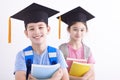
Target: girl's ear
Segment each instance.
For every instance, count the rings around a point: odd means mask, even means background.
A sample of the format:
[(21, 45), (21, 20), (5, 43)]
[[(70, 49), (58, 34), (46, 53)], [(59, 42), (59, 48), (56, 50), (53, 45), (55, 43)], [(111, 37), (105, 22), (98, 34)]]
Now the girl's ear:
[(86, 29), (86, 34), (88, 31), (88, 29)]
[(70, 28), (67, 27), (67, 31), (70, 32)]

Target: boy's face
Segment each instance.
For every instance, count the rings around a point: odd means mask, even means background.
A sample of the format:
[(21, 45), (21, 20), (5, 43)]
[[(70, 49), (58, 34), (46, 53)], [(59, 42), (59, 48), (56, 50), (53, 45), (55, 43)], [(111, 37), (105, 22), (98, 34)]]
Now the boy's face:
[(38, 22), (36, 23), (31, 23), (27, 24), (27, 29), (25, 31), (26, 36), (30, 39), (33, 44), (40, 44), (45, 42), (46, 41), (46, 37), (50, 30), (50, 27), (45, 24), (47, 23), (43, 22)]

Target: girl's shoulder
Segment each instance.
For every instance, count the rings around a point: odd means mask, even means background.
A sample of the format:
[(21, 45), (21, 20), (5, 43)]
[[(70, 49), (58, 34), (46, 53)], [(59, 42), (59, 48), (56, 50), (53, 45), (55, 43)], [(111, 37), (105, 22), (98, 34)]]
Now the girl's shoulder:
[(60, 48), (64, 47), (63, 48), (67, 46), (68, 43), (63, 43), (58, 47)]

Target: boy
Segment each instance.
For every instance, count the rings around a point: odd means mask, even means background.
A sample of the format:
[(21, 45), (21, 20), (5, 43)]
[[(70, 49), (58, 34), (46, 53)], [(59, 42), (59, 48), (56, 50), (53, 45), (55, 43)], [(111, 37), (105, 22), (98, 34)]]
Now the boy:
[[(61, 67), (58, 71), (56, 71), (50, 79), (46, 79), (49, 80), (69, 80), (67, 69), (67, 65), (63, 56), (63, 55), (58, 49), (54, 48), (56, 50), (55, 53), (55, 54), (50, 53), (49, 55), (48, 47), (52, 48), (46, 44), (46, 38), (48, 34), (50, 31), (50, 26), (48, 24), (48, 17), (50, 17), (55, 14), (59, 12), (48, 8), (35, 3), (32, 4), (19, 12), (12, 16), (11, 17), (16, 19), (23, 20), (25, 24), (25, 30), (24, 32), (27, 37), (28, 38), (29, 38), (31, 42), (31, 46), (28, 47), (18, 53), (16, 57), (15, 68), (15, 79), (18, 80), (37, 80), (30, 74), (31, 66), (32, 65), (28, 66), (27, 63), (28, 61), (28, 64), (32, 64), (47, 65), (53, 65), (59, 63), (60, 63)], [(31, 60), (26, 61), (25, 52), (23, 51), (29, 48), (32, 52), (33, 56), (33, 61)], [(51, 59), (50, 55), (53, 54), (51, 55), (55, 57), (52, 57)], [(52, 59), (52, 62), (49, 60)], [(28, 53), (27, 55), (29, 55)]]

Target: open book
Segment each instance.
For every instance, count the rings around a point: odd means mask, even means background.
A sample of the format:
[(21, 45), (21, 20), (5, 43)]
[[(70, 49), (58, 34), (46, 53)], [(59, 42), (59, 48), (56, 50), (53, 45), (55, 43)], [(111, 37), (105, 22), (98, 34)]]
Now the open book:
[(73, 62), (70, 69), (69, 74), (73, 76), (81, 77), (82, 76), (87, 72), (88, 72), (90, 68), (90, 64), (77, 62), (73, 61)]
[(31, 75), (38, 79), (47, 79), (51, 77), (52, 77), (53, 74), (60, 68), (60, 64), (50, 65), (44, 65), (32, 64), (31, 73)]

